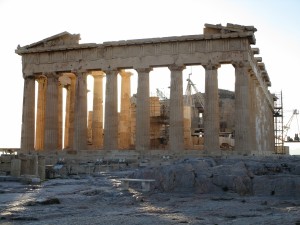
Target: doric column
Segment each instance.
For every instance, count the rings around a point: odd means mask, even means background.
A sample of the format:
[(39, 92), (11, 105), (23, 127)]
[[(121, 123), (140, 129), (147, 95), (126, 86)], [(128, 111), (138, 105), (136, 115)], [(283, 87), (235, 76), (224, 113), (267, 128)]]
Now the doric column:
[(44, 149), (47, 151), (53, 151), (58, 149), (58, 80), (59, 76), (57, 73), (53, 72), (53, 73), (46, 73), (47, 79), (46, 101), (45, 120), (45, 125), (44, 144)]
[(220, 65), (216, 64), (208, 63), (210, 64), (204, 65), (205, 71), (205, 95), (204, 118), (204, 150), (208, 152), (214, 153), (218, 153), (220, 149), (219, 144), (219, 131), (220, 127), (219, 122), (220, 118), (219, 113), (219, 106), (218, 83), (218, 73), (217, 71)]
[(62, 111), (63, 103), (62, 99), (63, 95), (63, 86), (59, 81), (58, 92), (58, 149), (61, 150), (62, 150), (63, 146), (62, 147), (63, 143), (62, 141), (63, 137), (63, 124)]
[(235, 68), (235, 76), (236, 80), (235, 85), (235, 150), (242, 154), (250, 154), (252, 149), (251, 119), (251, 115), (250, 108), (251, 110), (250, 81), (250, 76), (248, 72), (248, 67), (247, 63), (242, 62), (238, 62), (233, 64)]
[(81, 150), (86, 150), (87, 148), (87, 84), (86, 80), (87, 76), (87, 73), (85, 72), (80, 71), (75, 73), (76, 75), (76, 87), (75, 96), (75, 100), (74, 127), (73, 149), (76, 151)]
[(103, 77), (105, 76), (104, 72), (100, 71), (93, 71), (92, 74), (94, 78), (94, 83), (93, 104), (93, 108), (92, 129), (92, 143), (94, 148), (98, 149), (103, 147)]
[(87, 143), (88, 145), (92, 145), (92, 127), (93, 115), (93, 111), (88, 111), (87, 114), (88, 117), (87, 122), (88, 120), (87, 125)]
[(31, 76), (29, 76), (24, 78), (24, 83), (23, 104), (22, 122), (21, 139), (21, 152), (24, 153), (28, 153), (32, 151), (34, 151), (34, 147), (35, 119), (35, 78)]
[(145, 151), (145, 150), (149, 150), (150, 146), (150, 101), (149, 97), (150, 93), (149, 84), (149, 74), (152, 69), (150, 68), (138, 68), (140, 69), (136, 69), (138, 76), (137, 98), (136, 113), (136, 150)]
[(67, 149), (71, 149), (73, 148), (74, 120), (74, 114), (75, 98), (75, 94), (76, 80), (74, 75), (72, 74), (73, 75), (69, 76), (70, 80), (70, 82), (66, 87), (67, 92), (66, 99), (65, 119), (65, 129), (64, 144), (64, 148)]
[(45, 121), (45, 110), (46, 96), (47, 80), (45, 76), (39, 76), (37, 80), (38, 82), (38, 90), (37, 109), (36, 128), (36, 134), (35, 149), (38, 150), (44, 150), (44, 141)]
[(250, 90), (250, 109), (251, 115), (250, 119), (251, 129), (251, 133), (252, 145), (253, 149), (250, 150), (253, 152), (258, 152), (259, 148), (258, 147), (258, 142), (256, 134), (257, 134), (256, 129), (256, 125), (257, 119), (259, 115), (256, 104), (257, 104), (256, 87), (256, 77), (253, 71), (251, 69), (249, 72), (250, 79), (249, 82), (250, 82), (249, 86)]
[(118, 70), (107, 70), (105, 71), (106, 75), (106, 87), (105, 108), (105, 117), (104, 138), (104, 149), (107, 150), (112, 150), (117, 149), (118, 145), (118, 99), (117, 80)]
[(121, 70), (120, 73), (122, 79), (121, 80), (121, 109), (119, 117), (119, 148), (122, 149), (127, 149), (130, 147), (131, 139), (131, 112), (130, 103), (131, 91), (130, 78), (132, 74), (131, 72), (126, 72), (125, 70)]
[(183, 125), (184, 127), (183, 106), (183, 84), (182, 71), (185, 67), (183, 66), (173, 65), (168, 67), (170, 68), (171, 74), (170, 99), (170, 116), (169, 139), (169, 149), (172, 151), (179, 151), (184, 149), (184, 130)]

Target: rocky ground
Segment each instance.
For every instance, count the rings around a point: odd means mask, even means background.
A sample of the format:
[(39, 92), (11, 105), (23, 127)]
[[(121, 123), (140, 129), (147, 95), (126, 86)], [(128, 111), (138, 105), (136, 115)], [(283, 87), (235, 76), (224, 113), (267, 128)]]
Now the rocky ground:
[[(226, 158), (204, 158), (162, 162), (161, 166), (148, 166), (142, 169), (124, 168), (120, 170), (99, 172), (88, 175), (69, 176), (62, 178), (51, 179), (37, 185), (31, 185), (18, 182), (0, 182), (0, 224), (94, 224), (152, 224), (268, 224), (272, 225), (277, 224), (300, 224), (300, 158), (287, 158)], [(130, 190), (122, 190), (119, 179), (124, 177), (145, 178), (153, 178), (157, 181), (151, 185), (151, 191), (146, 193), (141, 191), (139, 184), (130, 184)]]

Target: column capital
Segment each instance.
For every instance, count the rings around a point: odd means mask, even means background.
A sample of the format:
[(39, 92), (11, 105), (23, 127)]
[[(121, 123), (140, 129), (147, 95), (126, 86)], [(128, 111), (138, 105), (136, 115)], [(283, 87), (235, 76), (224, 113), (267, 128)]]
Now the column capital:
[(36, 80), (39, 84), (43, 84), (46, 83), (46, 76), (42, 75), (41, 75), (37, 77)]
[(99, 78), (103, 78), (105, 75), (104, 71), (91, 71), (91, 75), (95, 78), (95, 77)]
[(29, 75), (25, 77), (24, 76), (24, 80), (35, 80), (36, 78), (37, 77), (33, 75)]
[(88, 74), (88, 72), (86, 71), (78, 71), (74, 72), (74, 73), (78, 80), (79, 79), (86, 79), (86, 78)]
[(151, 67), (147, 67), (143, 68), (135, 68), (135, 70), (139, 73), (137, 74), (144, 73), (149, 73), (153, 70), (152, 69)]
[(64, 87), (70, 85), (71, 85), (71, 80), (72, 78), (68, 76), (63, 75), (59, 77), (59, 80), (60, 84), (64, 86)]
[(57, 72), (44, 72), (43, 71), (42, 76), (45, 76), (48, 80), (49, 78), (58, 79), (59, 78), (61, 74)]
[(185, 69), (186, 68), (185, 65), (180, 65), (172, 64), (174, 65), (170, 65), (168, 66), (169, 70), (174, 71), (181, 71)]
[(102, 71), (107, 75), (110, 74), (115, 74), (115, 75), (119, 73), (119, 70), (116, 68), (108, 68)]
[(120, 69), (122, 70), (119, 70), (119, 73), (122, 78), (124, 78), (132, 76), (134, 74), (132, 72), (126, 71), (124, 69)]
[(211, 62), (211, 60), (210, 60), (206, 63), (208, 64), (203, 64), (203, 67), (207, 70), (218, 70), (216, 69), (220, 68), (221, 65), (219, 63)]
[(37, 76), (36, 77), (37, 81), (39, 79), (45, 79), (46, 77), (44, 73), (42, 74), (41, 74)]
[(24, 79), (29, 78), (36, 78), (36, 74), (32, 73), (23, 73), (23, 77)]
[(248, 61), (234, 61), (230, 63), (234, 66), (233, 67), (237, 68), (250, 67), (250, 65)]

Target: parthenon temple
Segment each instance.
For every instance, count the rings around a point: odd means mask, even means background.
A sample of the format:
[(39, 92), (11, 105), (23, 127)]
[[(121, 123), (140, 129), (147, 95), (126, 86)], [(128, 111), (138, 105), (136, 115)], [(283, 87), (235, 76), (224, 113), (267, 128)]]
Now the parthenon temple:
[[(256, 28), (252, 26), (244, 26), (232, 24), (222, 25), (205, 24), (203, 34), (105, 42), (100, 44), (92, 43), (79, 43), (80, 35), (63, 32), (26, 46), (18, 46), (15, 52), (22, 57), (22, 69), (24, 84), (21, 148), (22, 153), (42, 152), (48, 154), (64, 151), (72, 155), (81, 152), (96, 152), (109, 154), (110, 151), (130, 151), (142, 154), (156, 150), (169, 152), (176, 155), (185, 152), (200, 152), (204, 154), (218, 155), (225, 151), (220, 144), (220, 134), (227, 132), (232, 134), (235, 144), (228, 144), (231, 152), (243, 155), (262, 154), (274, 154), (274, 98), (267, 88), (272, 85), (261, 57), (255, 56), (259, 54), (259, 49), (251, 46), (256, 44), (255, 36)], [(191, 110), (187, 108), (184, 92), (182, 71), (188, 66), (202, 66), (205, 70), (205, 91), (201, 96), (203, 100), (203, 106), (198, 108), (197, 116), (203, 113), (202, 120), (192, 127)], [(149, 82), (149, 74), (155, 67), (167, 67), (170, 71), (170, 99), (150, 97)], [(222, 64), (231, 64), (235, 72), (235, 89), (232, 95), (232, 104), (222, 100), (222, 95), (218, 87), (218, 70)], [(89, 113), (87, 105), (87, 75), (93, 76), (93, 110)], [(133, 69), (137, 74), (137, 93), (132, 96), (130, 84)], [(222, 108), (230, 104), (230, 122), (222, 121)], [(119, 94), (117, 79), (120, 74), (121, 80), (121, 89)], [(63, 100), (63, 88), (67, 94)], [(118, 102), (120, 102), (120, 109), (118, 112)]]

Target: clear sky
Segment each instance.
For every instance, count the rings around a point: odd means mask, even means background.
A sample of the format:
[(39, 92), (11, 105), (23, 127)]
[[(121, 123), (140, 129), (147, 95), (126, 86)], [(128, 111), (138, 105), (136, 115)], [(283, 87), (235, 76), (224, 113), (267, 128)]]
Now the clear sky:
[[(22, 111), (23, 83), (21, 61), (21, 57), (14, 53), (18, 44), (24, 46), (64, 31), (81, 34), (81, 43), (101, 43), (107, 41), (157, 37), (202, 34), (205, 23), (226, 25), (230, 23), (255, 26), (258, 30), (255, 34), (257, 41), (255, 47), (260, 48), (260, 56), (265, 64), (272, 83), (271, 92), (283, 92), (284, 116), (285, 125), (290, 118), (293, 109), (300, 109), (300, 103), (298, 99), (300, 95), (300, 77), (298, 67), (300, 63), (300, 31), (299, 27), (300, 19), (300, 0), (150, 0), (54, 0), (0, 0), (0, 25), (1, 29), (0, 44), (0, 63), (1, 67), (0, 84), (0, 147), (20, 147), (20, 140)], [(295, 120), (289, 132), (290, 137), (298, 132), (297, 121)], [(219, 79), (219, 86), (233, 85), (230, 79)], [(151, 88), (161, 82), (153, 75)], [(199, 68), (188, 68), (186, 74), (190, 72), (197, 73)], [(196, 85), (201, 89), (201, 83)]]

